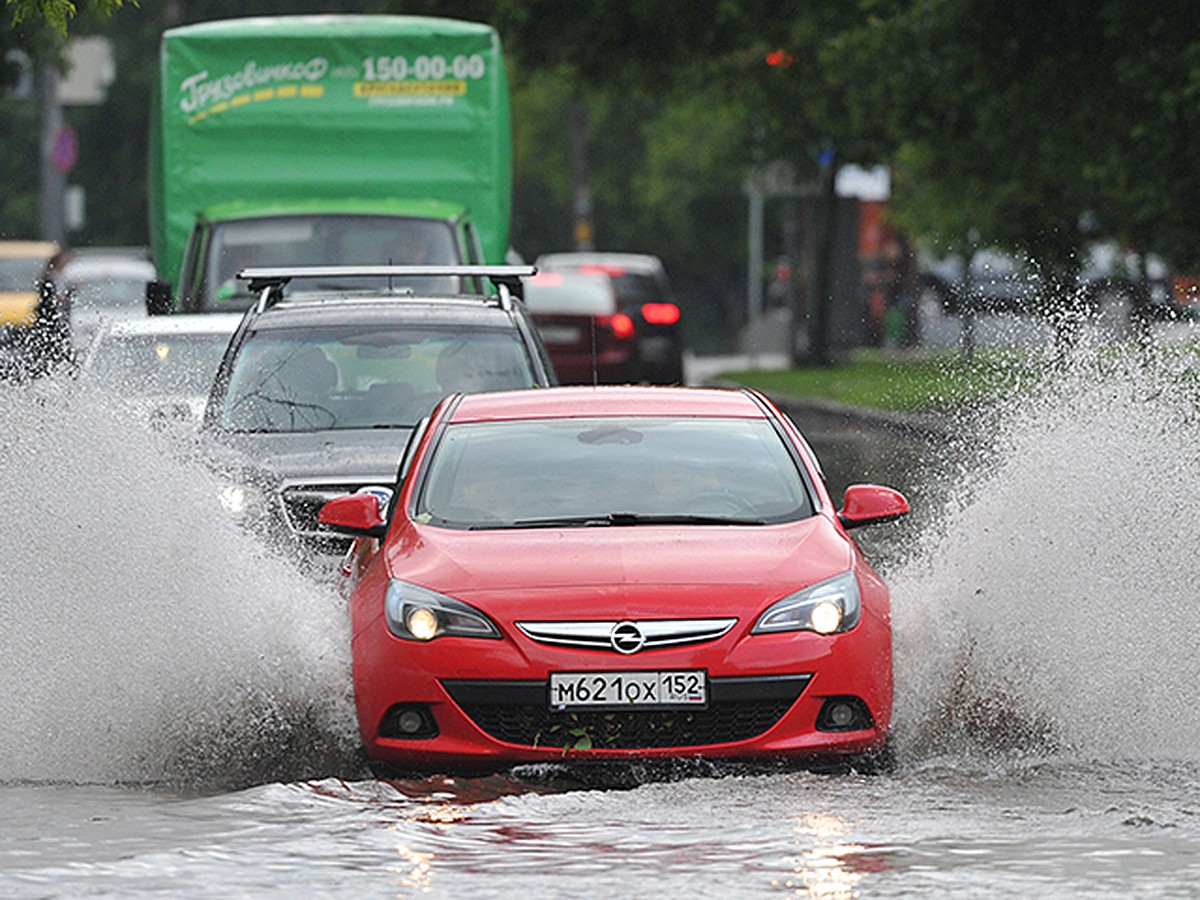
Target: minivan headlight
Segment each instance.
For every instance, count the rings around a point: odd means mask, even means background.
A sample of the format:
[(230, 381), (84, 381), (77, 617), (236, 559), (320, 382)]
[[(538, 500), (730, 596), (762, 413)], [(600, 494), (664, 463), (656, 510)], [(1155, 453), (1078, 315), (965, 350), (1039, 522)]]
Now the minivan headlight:
[(236, 521), (243, 524), (248, 524), (256, 521), (266, 513), (268, 504), (267, 496), (264, 491), (254, 485), (231, 481), (227, 481), (220, 484), (218, 491), (218, 498), (222, 507)]
[(385, 617), (387, 625), (392, 634), (402, 639), (426, 642), (442, 636), (454, 636), (499, 639), (501, 635), (498, 628), (485, 614), (463, 602), (416, 585), (394, 579), (389, 581), (385, 597)]
[(794, 593), (775, 603), (761, 615), (752, 630), (754, 634), (794, 631), (811, 631), (821, 634), (830, 634), (847, 631), (857, 625), (861, 610), (861, 597), (856, 577), (852, 572), (848, 571)]

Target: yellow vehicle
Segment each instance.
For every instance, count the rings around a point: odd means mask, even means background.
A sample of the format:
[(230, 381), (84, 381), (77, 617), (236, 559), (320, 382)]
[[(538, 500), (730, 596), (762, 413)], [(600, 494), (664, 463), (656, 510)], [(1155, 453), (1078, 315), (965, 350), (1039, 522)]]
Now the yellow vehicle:
[(61, 268), (65, 260), (65, 253), (57, 243), (45, 241), (0, 241), (0, 376), (11, 378), (27, 377), (44, 373), (55, 364), (70, 356), (69, 296), (59, 285)]

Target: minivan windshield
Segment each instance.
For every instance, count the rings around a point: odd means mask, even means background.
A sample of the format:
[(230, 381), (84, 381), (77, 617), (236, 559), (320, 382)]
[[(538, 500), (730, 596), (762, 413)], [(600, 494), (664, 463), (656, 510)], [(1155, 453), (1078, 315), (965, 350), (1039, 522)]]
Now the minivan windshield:
[(712, 524), (757, 525), (794, 520), (814, 514), (812, 503), (801, 473), (779, 434), (767, 420), (743, 418), (638, 416), (524, 420), (451, 424), (445, 429), (427, 469), (416, 510), (418, 521), (462, 529), (560, 527), (655, 524)]
[(508, 331), (460, 328), (446, 329), (372, 325), (293, 329), (270, 329), (247, 335), (233, 363), (219, 419), (222, 429), (239, 432), (283, 432), (400, 427), (411, 427), (448, 393), (523, 388), (536, 384), (532, 364), (517, 335)]

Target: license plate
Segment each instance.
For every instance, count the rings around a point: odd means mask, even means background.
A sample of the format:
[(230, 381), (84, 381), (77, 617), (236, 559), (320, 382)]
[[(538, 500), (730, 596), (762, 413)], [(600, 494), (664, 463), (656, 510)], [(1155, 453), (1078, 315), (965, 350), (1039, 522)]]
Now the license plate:
[(539, 330), (544, 342), (548, 344), (576, 344), (579, 340), (582, 332), (577, 328), (566, 326), (540, 326)]
[(549, 684), (549, 706), (557, 710), (584, 707), (628, 708), (659, 707), (704, 707), (707, 703), (707, 682), (704, 670), (680, 670), (674, 671), (599, 672), (577, 673), (551, 673)]

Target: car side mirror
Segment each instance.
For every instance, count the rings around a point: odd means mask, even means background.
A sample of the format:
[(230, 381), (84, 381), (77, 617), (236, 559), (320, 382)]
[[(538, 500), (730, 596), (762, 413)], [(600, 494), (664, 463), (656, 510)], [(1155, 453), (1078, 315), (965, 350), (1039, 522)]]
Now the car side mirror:
[(172, 312), (172, 283), (156, 279), (147, 282), (145, 292), (146, 308), (149, 315), (165, 315)]
[(856, 484), (847, 487), (842, 509), (837, 512), (838, 518), (844, 528), (849, 529), (891, 521), (908, 513), (910, 509), (908, 502), (903, 495), (891, 488), (872, 484)]
[(357, 537), (372, 537), (380, 539), (385, 538), (388, 527), (381, 514), (379, 500), (376, 495), (367, 493), (355, 493), (334, 498), (323, 505), (318, 516), (318, 521), (337, 532)]

